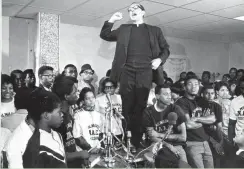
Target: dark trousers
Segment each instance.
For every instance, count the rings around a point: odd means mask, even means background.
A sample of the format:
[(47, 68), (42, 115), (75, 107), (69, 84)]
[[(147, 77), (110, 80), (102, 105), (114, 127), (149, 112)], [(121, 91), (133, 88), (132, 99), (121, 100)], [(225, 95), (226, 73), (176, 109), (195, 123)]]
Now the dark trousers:
[(152, 82), (152, 68), (150, 67), (138, 67), (136, 68), (132, 65), (126, 65), (121, 75), (120, 80), (120, 92), (122, 100), (122, 108), (123, 114), (126, 120), (127, 131), (128, 130), (130, 130), (132, 134), (131, 143), (137, 147), (139, 147), (143, 132), (142, 121), (143, 112), (146, 107), (151, 86)]

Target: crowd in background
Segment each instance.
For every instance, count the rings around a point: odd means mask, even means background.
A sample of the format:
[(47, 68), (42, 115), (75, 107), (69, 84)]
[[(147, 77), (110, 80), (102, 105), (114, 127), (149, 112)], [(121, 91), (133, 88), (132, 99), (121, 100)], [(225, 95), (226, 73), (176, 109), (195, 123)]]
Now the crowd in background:
[[(32, 69), (20, 70), (13, 70), (10, 75), (1, 74), (1, 149), (4, 165), (10, 168), (37, 167), (69, 167), (73, 168), (85, 166), (90, 155), (98, 153), (103, 146), (100, 141), (105, 128), (105, 114), (113, 109), (115, 115), (112, 120), (113, 126), (112, 131), (120, 139), (124, 137), (122, 121), (122, 102), (119, 93), (119, 83), (112, 82), (109, 78), (111, 70), (107, 71), (106, 75), (100, 78), (98, 89), (92, 83), (95, 70), (88, 64), (84, 64), (78, 73), (77, 67), (69, 63), (58, 76), (51, 66), (43, 66), (39, 68), (37, 77)], [(211, 72), (205, 70), (200, 78), (193, 72), (182, 72), (179, 78), (175, 83), (164, 71), (164, 85), (160, 86), (152, 85), (145, 114), (150, 115), (143, 118), (143, 127), (148, 128), (152, 127), (150, 122), (151, 114), (154, 110), (152, 106), (160, 107), (160, 103), (164, 105), (171, 106), (170, 110), (177, 111), (170, 105), (177, 105), (184, 115), (178, 125), (185, 123), (186, 127), (186, 137), (182, 136), (171, 142), (181, 146), (186, 158), (176, 157), (168, 160), (183, 160), (193, 167), (208, 168), (213, 164), (215, 168), (228, 167), (244, 167), (244, 69), (231, 68), (228, 74), (224, 74), (221, 80), (211, 82)], [(165, 160), (161, 150), (156, 160), (158, 167)], [(146, 136), (142, 138), (142, 143), (150, 137), (146, 131)], [(178, 167), (173, 165), (174, 161), (167, 167)], [(151, 136), (152, 141), (156, 134), (154, 132)], [(37, 153), (36, 145), (41, 146)], [(38, 77), (39, 84), (35, 84)]]

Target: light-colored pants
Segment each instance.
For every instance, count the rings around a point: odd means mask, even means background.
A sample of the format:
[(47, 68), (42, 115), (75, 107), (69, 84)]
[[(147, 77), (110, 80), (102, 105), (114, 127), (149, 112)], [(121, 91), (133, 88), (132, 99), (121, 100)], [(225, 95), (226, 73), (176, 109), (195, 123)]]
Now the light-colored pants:
[(214, 168), (214, 165), (213, 158), (211, 150), (207, 141), (201, 142), (187, 141), (186, 153), (188, 158), (188, 161), (191, 166), (191, 167), (196, 168)]
[(174, 146), (174, 148), (176, 148), (179, 154), (180, 158), (180, 160), (184, 161), (184, 162), (188, 163), (186, 153), (182, 146), (178, 145), (179, 146)]

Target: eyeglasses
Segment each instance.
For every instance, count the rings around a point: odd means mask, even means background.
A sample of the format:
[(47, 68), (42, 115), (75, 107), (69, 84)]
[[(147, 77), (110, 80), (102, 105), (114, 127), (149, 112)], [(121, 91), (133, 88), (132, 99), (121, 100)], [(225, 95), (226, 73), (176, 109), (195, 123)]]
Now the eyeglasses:
[(116, 87), (112, 86), (105, 86), (105, 89), (109, 90), (110, 89), (114, 89)]
[(85, 71), (83, 72), (87, 75), (93, 75), (94, 73), (93, 72)]
[(128, 12), (131, 12), (139, 8), (141, 9), (142, 8), (138, 5), (137, 5), (130, 7), (128, 10)]
[(52, 78), (56, 76), (54, 75), (48, 74), (50, 75), (46, 74), (41, 75), (43, 76), (47, 76), (45, 77)]

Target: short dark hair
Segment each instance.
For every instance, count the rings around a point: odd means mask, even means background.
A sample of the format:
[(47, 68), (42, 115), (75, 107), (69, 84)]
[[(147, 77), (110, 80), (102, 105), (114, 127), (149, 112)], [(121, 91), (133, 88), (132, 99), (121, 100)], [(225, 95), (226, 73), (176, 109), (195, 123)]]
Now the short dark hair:
[(38, 89), (33, 90), (30, 95), (29, 103), (27, 107), (28, 115), (29, 116), (35, 121), (39, 121), (41, 119), (41, 115), (45, 112), (51, 112), (55, 109), (61, 104), (61, 100), (59, 99), (57, 95), (51, 92), (45, 91), (45, 90), (41, 88), (36, 88)]
[(52, 90), (61, 100), (65, 100), (65, 95), (69, 95), (72, 92), (74, 84), (79, 82), (78, 81), (76, 78), (68, 76), (59, 75), (55, 78)]
[(84, 87), (81, 91), (79, 95), (78, 103), (79, 102), (84, 101), (85, 97), (85, 95), (89, 92), (91, 92), (95, 95), (93, 91), (89, 88), (88, 87)]
[(201, 89), (201, 93), (203, 93), (207, 90), (209, 89), (213, 89), (214, 91), (214, 89), (213, 85), (206, 85)]
[(184, 90), (181, 84), (179, 83), (175, 83), (171, 86), (170, 90), (171, 88), (171, 92), (181, 95), (183, 95), (184, 91)]
[(16, 73), (22, 74), (23, 72), (21, 70), (17, 69), (15, 70), (13, 70), (10, 74), (11, 77), (15, 76)]
[(170, 150), (171, 149), (166, 146), (162, 146), (164, 147), (160, 149), (157, 153), (155, 157), (155, 167), (158, 168), (179, 168), (179, 165), (180, 157), (176, 154)]
[(30, 104), (30, 95), (33, 90), (34, 89), (23, 88), (23, 89), (18, 91), (15, 96), (14, 99), (14, 104), (17, 110), (22, 109), (27, 109), (29, 104)]
[(171, 83), (172, 85), (174, 83), (172, 79), (168, 77), (167, 78), (166, 76), (165, 81), (164, 83), (168, 82), (167, 81)]
[(169, 85), (165, 83), (166, 84), (158, 85), (155, 87), (155, 94), (160, 94), (161, 89), (164, 88), (170, 88), (170, 86)]
[(13, 86), (13, 80), (10, 76), (6, 74), (2, 74), (1, 77), (1, 85), (6, 84), (12, 84)]
[(220, 81), (221, 82), (216, 83), (215, 86), (215, 91), (219, 91), (224, 85), (230, 92), (230, 88), (228, 84), (228, 83)]
[(34, 69), (26, 69), (22, 74), (22, 79), (25, 79), (27, 75), (28, 74), (30, 74), (33, 78), (34, 76), (34, 85), (36, 83), (36, 79), (35, 74), (33, 70)]
[(194, 79), (199, 81), (199, 78), (194, 74), (192, 75), (190, 75), (186, 76), (185, 80), (184, 81), (184, 85), (186, 86), (189, 80)]
[(144, 6), (137, 2), (133, 2), (130, 6), (133, 4), (137, 4), (139, 8), (143, 11), (145, 11), (145, 10)]
[(237, 73), (242, 72), (244, 75), (244, 69), (239, 69), (238, 68)]
[(48, 70), (52, 71), (55, 69), (53, 67), (44, 65), (45, 66), (41, 66), (38, 71), (38, 76), (42, 75), (44, 72)]
[(244, 82), (244, 76), (240, 78), (239, 83)]
[(75, 65), (71, 64), (67, 64), (64, 68), (64, 70), (70, 67), (75, 68), (77, 71), (77, 67)]
[(110, 79), (109, 78), (105, 78), (102, 82), (101, 86), (101, 90), (104, 94), (105, 90), (105, 87), (106, 83), (111, 82), (113, 84), (114, 88), (117, 88), (117, 83), (116, 83)]
[(211, 75), (210, 71), (203, 71), (202, 75), (206, 74), (206, 76), (207, 74), (210, 79)]
[(229, 73), (231, 70), (235, 70), (237, 73), (237, 68), (233, 67), (231, 69), (230, 67)]
[(106, 77), (109, 77), (111, 73), (111, 69), (109, 69), (106, 73)]
[(190, 71), (188, 72), (187, 72), (186, 76), (196, 76), (196, 74), (194, 72)]

